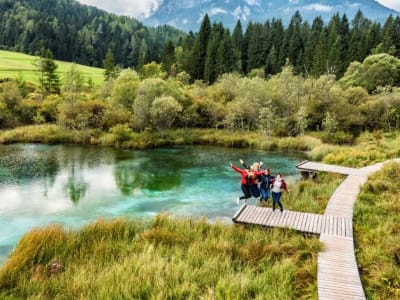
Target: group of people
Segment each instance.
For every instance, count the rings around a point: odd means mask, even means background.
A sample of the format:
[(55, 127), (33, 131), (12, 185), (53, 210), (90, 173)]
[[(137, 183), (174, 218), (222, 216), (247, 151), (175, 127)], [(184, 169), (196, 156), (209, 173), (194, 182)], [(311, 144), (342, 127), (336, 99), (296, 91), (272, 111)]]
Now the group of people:
[(283, 213), (283, 207), (280, 200), (283, 191), (289, 192), (287, 185), (280, 173), (275, 176), (272, 176), (269, 168), (261, 169), (263, 162), (255, 162), (249, 168), (241, 158), (240, 162), (244, 169), (242, 169), (230, 163), (232, 169), (241, 174), (241, 188), (243, 195), (237, 198), (237, 203), (238, 205), (242, 199), (247, 203), (247, 199), (253, 197), (258, 198), (261, 204), (264, 200), (266, 204), (272, 194), (273, 207), (274, 211), (277, 204)]

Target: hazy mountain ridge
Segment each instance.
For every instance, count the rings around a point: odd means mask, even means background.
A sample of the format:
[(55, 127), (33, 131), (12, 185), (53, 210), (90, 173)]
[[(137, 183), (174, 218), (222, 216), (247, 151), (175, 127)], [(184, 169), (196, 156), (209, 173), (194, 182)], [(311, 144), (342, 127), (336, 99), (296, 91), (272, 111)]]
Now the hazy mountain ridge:
[(289, 0), (285, 1), (277, 0), (203, 0), (199, 1), (187, 0), (182, 1), (174, 0), (164, 0), (160, 5), (157, 10), (153, 12), (151, 16), (142, 20), (145, 25), (154, 26), (168, 24), (178, 28), (187, 31), (191, 30), (196, 32), (204, 15), (207, 13), (212, 21), (222, 22), (224, 26), (232, 29), (238, 20), (241, 20), (242, 25), (246, 25), (249, 21), (258, 22), (264, 22), (268, 19), (281, 19), (286, 25), (294, 13), (298, 10), (303, 18), (311, 23), (315, 17), (320, 16), (327, 22), (335, 13), (344, 14), (351, 20), (358, 10), (362, 11), (365, 17), (376, 21), (383, 22), (391, 14), (398, 15), (399, 13), (380, 4), (373, 0), (344, 1), (332, 0), (324, 0), (320, 1), (310, 0)]

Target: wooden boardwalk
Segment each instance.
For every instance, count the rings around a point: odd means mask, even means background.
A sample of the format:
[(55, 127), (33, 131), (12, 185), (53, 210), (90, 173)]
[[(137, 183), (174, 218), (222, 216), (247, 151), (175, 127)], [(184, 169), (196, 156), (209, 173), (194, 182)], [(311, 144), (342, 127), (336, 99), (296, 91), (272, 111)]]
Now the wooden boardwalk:
[[(306, 161), (296, 166), (299, 170), (312, 173), (321, 172), (334, 172), (348, 176), (335, 191), (328, 202), (324, 215), (298, 212), (285, 210), (282, 214), (278, 209), (274, 211), (270, 208), (244, 205), (238, 210), (232, 219), (235, 223), (248, 224), (255, 224), (268, 227), (284, 227), (307, 233), (318, 234), (323, 245), (323, 249), (318, 255), (318, 299), (366, 299), (363, 289), (354, 252), (353, 226), (352, 221), (354, 204), (360, 191), (360, 187), (366, 182), (369, 175), (377, 171), (382, 167), (383, 163), (379, 163), (368, 167), (357, 169)], [(400, 158), (392, 161), (400, 162)]]
[(303, 233), (307, 233), (319, 235), (322, 234), (326, 234), (343, 237), (353, 237), (352, 224), (352, 220), (348, 218), (334, 216), (300, 212), (285, 210), (281, 213), (278, 208), (274, 211), (270, 208), (255, 206), (244, 204), (238, 211), (232, 219), (235, 223), (260, 225), (267, 227), (282, 227), (296, 230)]

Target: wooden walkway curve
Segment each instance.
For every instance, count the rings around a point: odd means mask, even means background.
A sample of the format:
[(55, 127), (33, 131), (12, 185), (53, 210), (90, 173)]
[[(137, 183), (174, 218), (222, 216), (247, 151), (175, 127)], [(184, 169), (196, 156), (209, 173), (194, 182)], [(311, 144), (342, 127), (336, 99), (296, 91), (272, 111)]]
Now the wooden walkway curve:
[[(255, 224), (268, 227), (279, 227), (290, 228), (302, 232), (314, 234), (318, 234), (323, 245), (323, 249), (318, 255), (318, 299), (366, 299), (359, 275), (354, 249), (353, 228), (352, 221), (354, 204), (360, 191), (360, 187), (366, 182), (369, 175), (377, 171), (382, 167), (383, 163), (379, 163), (368, 167), (357, 169), (306, 161), (295, 166), (301, 171), (313, 173), (320, 172), (332, 172), (347, 175), (346, 179), (340, 184), (331, 197), (323, 215), (290, 211), (286, 210), (281, 213), (279, 210), (274, 211), (270, 208), (244, 205), (236, 212), (232, 219), (235, 223), (248, 224)], [(400, 162), (400, 158), (392, 161)]]

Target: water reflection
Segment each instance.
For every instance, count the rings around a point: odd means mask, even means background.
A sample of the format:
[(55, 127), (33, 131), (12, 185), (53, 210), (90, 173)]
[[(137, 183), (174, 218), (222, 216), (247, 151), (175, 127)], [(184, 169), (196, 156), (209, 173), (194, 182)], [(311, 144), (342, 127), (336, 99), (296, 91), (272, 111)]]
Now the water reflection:
[(70, 167), (69, 168), (70, 172), (69, 173), (67, 182), (64, 186), (64, 190), (66, 194), (71, 200), (74, 204), (78, 204), (79, 200), (85, 196), (88, 187), (88, 183), (84, 181), (84, 180), (80, 172), (77, 176), (75, 171), (76, 165), (75, 167), (75, 162), (72, 162)]
[(68, 146), (25, 145), (0, 146), (0, 263), (5, 260), (5, 253), (15, 245), (23, 233), (34, 227), (56, 222), (72, 226), (79, 226), (100, 217), (114, 217), (122, 215), (145, 217), (164, 212), (185, 216), (204, 216), (210, 218), (223, 218), (230, 219), (237, 208), (234, 200), (240, 192), (240, 178), (229, 166), (229, 161), (238, 161), (240, 157), (250, 163), (255, 160), (263, 160), (266, 165), (287, 175), (296, 174), (295, 165), (303, 159), (302, 155), (271, 153), (246, 149), (241, 150), (210, 147), (181, 147), (143, 151), (125, 151), (103, 148)]

